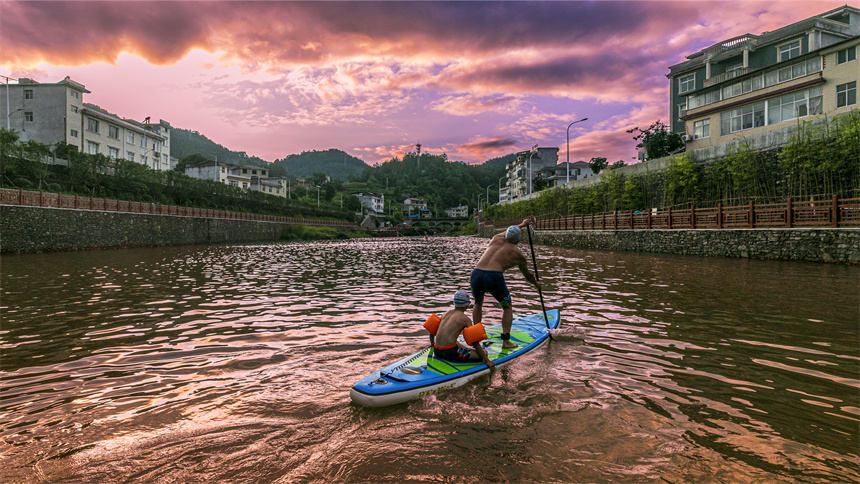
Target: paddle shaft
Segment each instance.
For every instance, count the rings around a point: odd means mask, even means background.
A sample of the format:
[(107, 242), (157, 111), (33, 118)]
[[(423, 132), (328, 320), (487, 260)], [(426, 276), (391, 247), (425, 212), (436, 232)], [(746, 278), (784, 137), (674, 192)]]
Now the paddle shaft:
[[(538, 274), (536, 262), (535, 254), (532, 241), (530, 225), (527, 225), (527, 229), (528, 233), (530, 249), (533, 262), (536, 283), (538, 280)], [(540, 301), (546, 324), (548, 331), (550, 328), (548, 318), (545, 307), (544, 300), (542, 295), (542, 291), (540, 285), (536, 285), (539, 292)]]

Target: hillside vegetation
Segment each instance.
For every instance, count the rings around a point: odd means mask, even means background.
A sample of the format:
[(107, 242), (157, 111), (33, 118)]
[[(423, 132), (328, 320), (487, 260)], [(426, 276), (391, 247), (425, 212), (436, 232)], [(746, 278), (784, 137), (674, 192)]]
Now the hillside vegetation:
[(303, 178), (311, 177), (316, 173), (323, 173), (335, 179), (345, 180), (351, 175), (360, 175), (368, 166), (365, 162), (338, 149), (330, 149), (323, 151), (305, 151), (299, 154), (293, 154), (281, 159), (276, 160), (270, 167), (270, 176), (283, 176)]

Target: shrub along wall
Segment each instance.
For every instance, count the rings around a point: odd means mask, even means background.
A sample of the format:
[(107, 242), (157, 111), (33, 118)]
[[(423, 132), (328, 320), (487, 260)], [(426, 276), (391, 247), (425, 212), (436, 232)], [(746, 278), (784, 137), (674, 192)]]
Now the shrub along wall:
[(0, 205), (0, 250), (4, 253), (27, 253), (57, 250), (71, 250), (95, 248), (128, 247), (228, 243), (271, 242), (280, 240), (284, 234), (295, 227), (284, 223), (146, 214)]
[[(534, 233), (533, 239), (536, 244), (570, 248), (655, 253), (662, 253), (775, 260), (782, 260), (860, 264), (860, 229), (831, 228), (793, 229), (671, 230), (605, 230), (583, 231), (539, 231)], [(503, 230), (481, 224), (479, 228), (479, 235), (489, 237)]]

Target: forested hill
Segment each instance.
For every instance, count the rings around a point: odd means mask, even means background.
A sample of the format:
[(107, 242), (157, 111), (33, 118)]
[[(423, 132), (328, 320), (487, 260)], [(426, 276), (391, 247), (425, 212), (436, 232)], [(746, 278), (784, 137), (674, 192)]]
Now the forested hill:
[(268, 166), (268, 162), (255, 156), (249, 156), (244, 152), (233, 151), (211, 140), (204, 135), (196, 131), (179, 128), (174, 128), (170, 134), (170, 155), (178, 159), (197, 153), (210, 160), (240, 165)]
[(338, 149), (331, 149), (323, 151), (305, 151), (300, 154), (293, 154), (281, 159), (275, 160), (270, 169), (270, 176), (310, 177), (315, 173), (324, 173), (335, 179), (346, 180), (349, 175), (359, 176), (368, 166), (365, 162)]
[(470, 165), (459, 162), (449, 162), (446, 155), (422, 155), (420, 160), (414, 152), (405, 154), (403, 159), (396, 158), (373, 167), (369, 167), (358, 177), (353, 177), (351, 188), (357, 191), (383, 192), (387, 197), (402, 202), (404, 198), (415, 197), (425, 199), (428, 203), (428, 208), (435, 213), (441, 213), (445, 209), (462, 205), (475, 206), (480, 195), (485, 202), (487, 195), (494, 203), (498, 201), (498, 187), (501, 179), (505, 174), (505, 163), (512, 155), (490, 160), (480, 165)]

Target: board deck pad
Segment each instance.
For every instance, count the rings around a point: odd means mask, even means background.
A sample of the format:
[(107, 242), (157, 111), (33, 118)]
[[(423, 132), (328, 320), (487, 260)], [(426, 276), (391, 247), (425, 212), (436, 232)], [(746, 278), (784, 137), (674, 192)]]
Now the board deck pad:
[[(418, 352), (397, 361), (369, 375), (358, 382), (351, 388), (350, 394), (354, 402), (367, 406), (382, 406), (400, 403), (434, 393), (441, 390), (458, 386), (490, 370), (481, 360), (462, 362), (452, 362), (431, 356), (428, 340), (427, 347)], [(485, 326), (487, 339), (481, 343), (488, 354), (488, 358), (497, 365), (502, 365), (534, 349), (544, 343), (549, 337), (547, 321), (551, 330), (559, 326), (559, 310), (551, 310), (546, 312), (546, 321), (542, 312), (515, 319), (512, 324), (511, 341), (517, 344), (516, 348), (502, 349), (501, 325)], [(461, 334), (459, 341), (464, 344)]]

